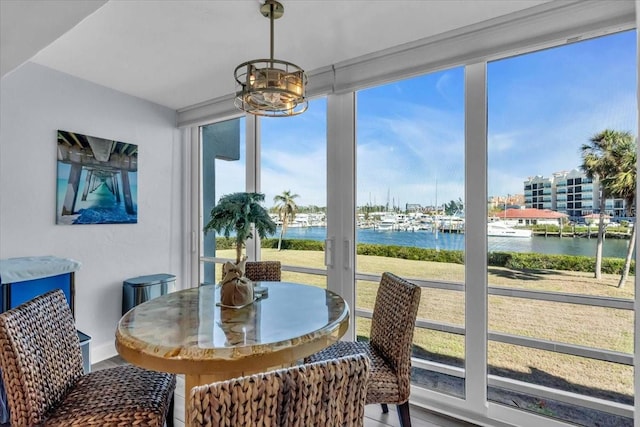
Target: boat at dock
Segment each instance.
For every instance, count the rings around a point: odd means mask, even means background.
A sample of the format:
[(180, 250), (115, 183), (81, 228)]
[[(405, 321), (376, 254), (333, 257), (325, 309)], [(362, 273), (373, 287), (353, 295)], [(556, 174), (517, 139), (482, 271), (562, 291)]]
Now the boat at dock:
[(398, 229), (398, 221), (395, 215), (385, 215), (376, 225), (376, 229), (380, 231), (394, 231)]
[(514, 228), (501, 221), (495, 221), (487, 223), (487, 235), (497, 237), (509, 237), (528, 238), (532, 238), (532, 230), (528, 229), (520, 229)]
[(451, 215), (449, 216), (442, 216), (436, 219), (437, 224), (437, 231), (445, 233), (450, 233), (463, 234), (465, 229), (465, 218), (457, 215)]

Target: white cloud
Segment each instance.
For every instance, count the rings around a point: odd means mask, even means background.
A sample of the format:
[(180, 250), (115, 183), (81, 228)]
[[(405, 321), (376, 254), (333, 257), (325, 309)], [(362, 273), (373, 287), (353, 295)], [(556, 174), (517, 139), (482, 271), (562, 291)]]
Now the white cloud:
[[(553, 70), (543, 63), (516, 66), (517, 60), (508, 65), (501, 73), (490, 78), (489, 102), (488, 175), (489, 195), (522, 194), (524, 180), (529, 176), (539, 175), (550, 176), (553, 172), (575, 168), (580, 164), (580, 146), (596, 133), (606, 128), (638, 132), (635, 91), (622, 89), (624, 82), (612, 82), (608, 74), (589, 69), (587, 62), (579, 66), (555, 64)], [(381, 90), (380, 97), (368, 96), (366, 101), (380, 104), (379, 115), (359, 113), (357, 159), (358, 204), (375, 203), (417, 203), (428, 205), (435, 203), (437, 182), (438, 204), (464, 197), (464, 120), (461, 88), (455, 73), (441, 72), (436, 79), (418, 81), (417, 85), (393, 82), (387, 92)], [(324, 206), (326, 202), (326, 120), (324, 114), (327, 103), (314, 101), (309, 112), (295, 118), (263, 122), (263, 148), (262, 185), (269, 207), (274, 195), (288, 189), (300, 195), (298, 203)], [(244, 166), (235, 161), (218, 168), (222, 176), (240, 176), (239, 181), (219, 183), (219, 188), (237, 188), (237, 182), (244, 184)], [(500, 64), (490, 65), (489, 70), (500, 70)], [(511, 80), (509, 73), (521, 73)], [(558, 56), (550, 55), (551, 60), (558, 61)], [(374, 110), (376, 104), (366, 105)]]
[(489, 156), (493, 152), (507, 152), (512, 149), (515, 144), (517, 144), (517, 140), (520, 139), (520, 132), (506, 132), (504, 133), (498, 133), (488, 136), (488, 146)]

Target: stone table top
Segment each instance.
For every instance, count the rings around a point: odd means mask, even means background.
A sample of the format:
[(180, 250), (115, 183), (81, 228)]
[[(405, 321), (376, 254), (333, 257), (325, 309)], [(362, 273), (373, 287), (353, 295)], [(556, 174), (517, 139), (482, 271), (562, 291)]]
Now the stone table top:
[(259, 285), (268, 288), (268, 295), (243, 308), (228, 308), (219, 306), (220, 290), (217, 285), (207, 285), (179, 291), (158, 297), (137, 306), (125, 314), (118, 323), (116, 334), (116, 346), (123, 359), (140, 366), (161, 371), (195, 375), (212, 374), (222, 378), (259, 371), (272, 367), (290, 364), (325, 347), (338, 340), (347, 330), (349, 319), (349, 310), (345, 301), (333, 292), (317, 287), (285, 282), (260, 282)]

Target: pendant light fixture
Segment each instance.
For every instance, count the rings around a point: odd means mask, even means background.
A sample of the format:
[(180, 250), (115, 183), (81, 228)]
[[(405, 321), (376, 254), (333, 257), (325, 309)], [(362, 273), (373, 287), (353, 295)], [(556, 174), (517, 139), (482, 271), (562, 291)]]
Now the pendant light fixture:
[(240, 109), (248, 113), (261, 116), (281, 117), (297, 115), (306, 111), (308, 104), (305, 94), (307, 79), (305, 72), (295, 64), (285, 61), (274, 59), (274, 20), (280, 18), (284, 13), (284, 6), (276, 0), (267, 0), (260, 7), (261, 14), (270, 19), (270, 58), (253, 60), (241, 64), (235, 69), (236, 91), (235, 105)]

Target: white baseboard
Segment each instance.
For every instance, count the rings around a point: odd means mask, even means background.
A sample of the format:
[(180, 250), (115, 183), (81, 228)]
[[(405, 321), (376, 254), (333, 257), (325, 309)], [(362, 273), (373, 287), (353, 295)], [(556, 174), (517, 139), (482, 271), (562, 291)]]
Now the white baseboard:
[(114, 342), (109, 342), (98, 345), (94, 345), (93, 341), (90, 344), (90, 349), (91, 365), (101, 361), (108, 359), (117, 355), (118, 354), (116, 350)]

